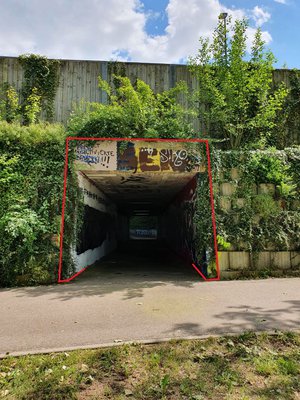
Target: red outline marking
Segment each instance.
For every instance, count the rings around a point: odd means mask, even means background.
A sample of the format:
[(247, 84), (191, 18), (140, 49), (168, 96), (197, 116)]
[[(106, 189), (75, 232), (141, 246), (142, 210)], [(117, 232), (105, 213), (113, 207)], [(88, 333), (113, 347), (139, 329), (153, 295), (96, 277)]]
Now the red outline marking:
[(149, 141), (162, 142), (197, 142), (208, 143), (208, 139), (171, 139), (151, 138), (107, 138), (89, 137), (91, 138), (83, 137), (73, 137), (69, 136), (70, 137), (67, 137), (68, 142), (70, 140), (87, 140), (106, 141), (104, 140), (111, 141), (145, 141), (145, 142)]
[(194, 263), (192, 263), (193, 268), (197, 271), (200, 276), (206, 281), (219, 281), (220, 279), (220, 277), (216, 276), (218, 277), (212, 278), (206, 278), (204, 274), (196, 267)]
[(91, 266), (89, 265), (85, 267), (79, 271), (71, 277), (66, 279), (60, 280), (59, 279), (58, 283), (67, 283), (69, 282), (79, 275), (83, 272), (89, 267)]
[(66, 140), (64, 174), (63, 196), (62, 203), (61, 225), (60, 236), (60, 251), (58, 271), (58, 283), (68, 283), (87, 269), (89, 265), (79, 271), (71, 277), (66, 279), (61, 279), (62, 267), (63, 242), (64, 228), (65, 205), (66, 201), (67, 185), (68, 159), (69, 141), (73, 140), (88, 141), (86, 140), (101, 141), (129, 141), (172, 142), (177, 142), (206, 143), (206, 150), (208, 173), (210, 193), (210, 198), (212, 218), (212, 224), (214, 240), (214, 247), (217, 273), (217, 277), (213, 278), (206, 278), (202, 272), (192, 263), (193, 267), (205, 281), (220, 281), (220, 274), (218, 258), (216, 227), (214, 205), (213, 190), (210, 155), (209, 148), (209, 143), (207, 139), (174, 139), (146, 138), (103, 138), (89, 137), (91, 138), (83, 137), (67, 137)]

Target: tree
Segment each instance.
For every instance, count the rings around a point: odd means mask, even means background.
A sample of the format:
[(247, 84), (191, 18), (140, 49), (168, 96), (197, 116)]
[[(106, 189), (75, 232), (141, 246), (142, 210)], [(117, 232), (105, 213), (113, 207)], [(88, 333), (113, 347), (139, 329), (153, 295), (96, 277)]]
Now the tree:
[[(246, 146), (263, 148), (274, 141), (279, 114), (283, 107), (288, 93), (287, 89), (283, 83), (272, 91), (272, 72), (275, 59), (271, 51), (265, 49), (265, 43), (262, 38), (262, 33), (260, 29), (256, 31), (251, 50), (250, 56), (247, 56), (247, 33), (248, 23), (245, 19), (237, 21), (232, 25), (229, 17), (228, 29), (221, 19), (214, 33), (211, 43), (208, 38), (200, 38), (200, 47), (197, 55), (189, 59), (189, 65), (192, 72), (196, 77), (198, 82), (198, 88), (194, 94), (198, 109), (198, 113), (202, 126), (209, 136), (213, 137), (226, 138), (231, 149), (235, 149)], [(227, 44), (227, 36), (230, 39)]]

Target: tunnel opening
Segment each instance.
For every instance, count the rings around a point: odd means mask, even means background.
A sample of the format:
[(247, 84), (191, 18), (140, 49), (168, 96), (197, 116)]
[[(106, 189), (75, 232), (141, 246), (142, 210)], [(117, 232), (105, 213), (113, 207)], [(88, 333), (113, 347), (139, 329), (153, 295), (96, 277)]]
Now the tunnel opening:
[(130, 216), (129, 223), (129, 238), (133, 240), (157, 240), (158, 216), (154, 215), (150, 215), (150, 211), (146, 209), (143, 210), (135, 211), (133, 215)]
[[(100, 274), (108, 274), (149, 276), (176, 275), (192, 279), (200, 279), (192, 267), (192, 263), (203, 264), (204, 259), (198, 261), (195, 249), (195, 232), (194, 219), (197, 190), (203, 176), (207, 177), (206, 161), (199, 152), (199, 147), (192, 152), (179, 143), (172, 146), (166, 143), (145, 142), (127, 142), (125, 146), (118, 142), (101, 143), (91, 146), (79, 144), (76, 149), (76, 157), (78, 181), (83, 194), (84, 206), (77, 241), (72, 250), (75, 267), (75, 276), (91, 266), (85, 274), (89, 276)], [(69, 277), (62, 276), (65, 281)]]

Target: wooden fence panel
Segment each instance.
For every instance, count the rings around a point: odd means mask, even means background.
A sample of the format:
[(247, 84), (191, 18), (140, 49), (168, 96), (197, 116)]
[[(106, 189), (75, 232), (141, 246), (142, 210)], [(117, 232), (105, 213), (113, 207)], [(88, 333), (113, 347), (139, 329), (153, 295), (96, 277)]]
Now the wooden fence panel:
[[(112, 83), (113, 73), (128, 76), (133, 83), (138, 78), (146, 82), (157, 93), (174, 87), (178, 82), (182, 81), (186, 82), (189, 88), (190, 92), (197, 88), (197, 80), (190, 74), (187, 65), (158, 64), (125, 62), (127, 63), (99, 61), (61, 60), (59, 76), (59, 86), (56, 95), (54, 106), (54, 121), (66, 123), (70, 115), (72, 108), (82, 100), (96, 102), (107, 103), (107, 94), (98, 88), (98, 76)], [(24, 78), (23, 70), (16, 57), (0, 57), (0, 85), (7, 82), (15, 87), (17, 91), (21, 91)], [(278, 84), (283, 81), (290, 88), (290, 77), (291, 71), (286, 69), (275, 70), (273, 74), (273, 80), (274, 84)], [(300, 132), (290, 132), (293, 141), (300, 143)], [(202, 132), (202, 128), (197, 120), (193, 120), (195, 130)], [(185, 96), (179, 96), (179, 101), (187, 107), (188, 101)]]

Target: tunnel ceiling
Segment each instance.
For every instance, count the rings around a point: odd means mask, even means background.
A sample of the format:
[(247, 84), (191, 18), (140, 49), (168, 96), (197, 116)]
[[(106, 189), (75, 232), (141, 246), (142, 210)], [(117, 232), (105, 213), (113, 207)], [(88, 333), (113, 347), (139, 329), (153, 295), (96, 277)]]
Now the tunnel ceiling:
[(183, 143), (159, 142), (149, 142), (145, 141), (134, 142), (101, 142), (88, 146), (84, 143), (78, 143), (75, 152), (75, 168), (86, 176), (118, 206), (119, 210), (130, 213), (140, 210), (148, 210), (154, 213), (164, 209), (198, 172), (204, 172), (206, 168), (204, 153), (197, 144), (187, 147)]
[(84, 174), (102, 191), (124, 212), (133, 213), (136, 211), (148, 210), (152, 213), (158, 212), (167, 206), (178, 193), (185, 187), (195, 174), (195, 172), (185, 172), (177, 173), (173, 172), (167, 173), (153, 173), (149, 172), (131, 174), (133, 173), (116, 171), (112, 172), (92, 171), (85, 171)]

